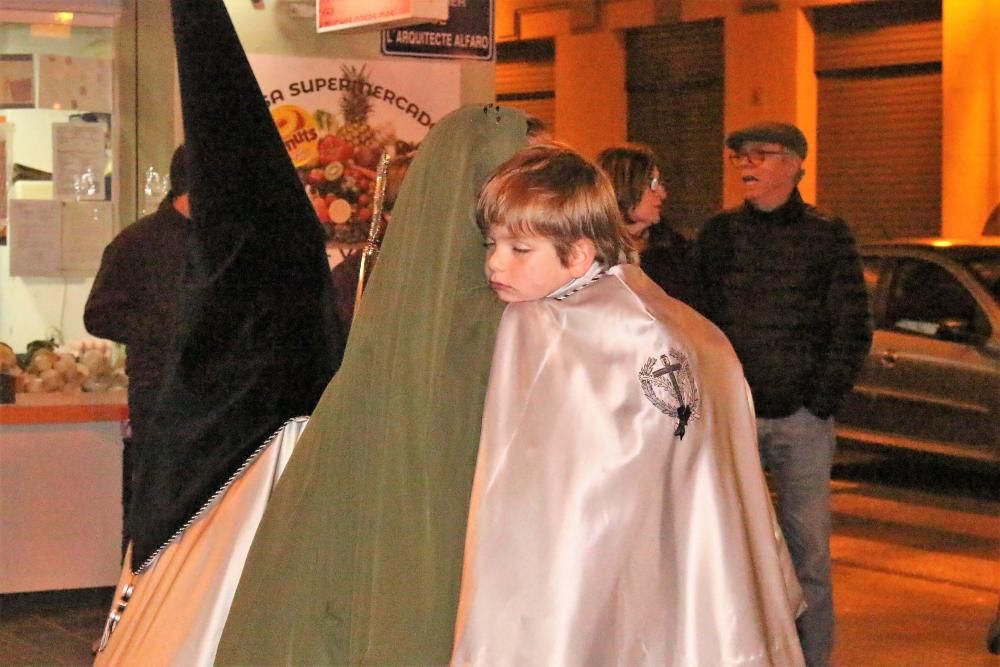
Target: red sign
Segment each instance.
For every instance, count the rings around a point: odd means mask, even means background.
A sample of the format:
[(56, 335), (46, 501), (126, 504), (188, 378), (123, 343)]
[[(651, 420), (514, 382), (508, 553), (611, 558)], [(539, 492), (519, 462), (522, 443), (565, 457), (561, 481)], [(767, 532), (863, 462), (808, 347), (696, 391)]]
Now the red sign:
[(432, 21), (444, 21), (448, 19), (449, 0), (317, 0), (316, 5), (317, 32), (379, 30), (394, 27), (424, 23)]

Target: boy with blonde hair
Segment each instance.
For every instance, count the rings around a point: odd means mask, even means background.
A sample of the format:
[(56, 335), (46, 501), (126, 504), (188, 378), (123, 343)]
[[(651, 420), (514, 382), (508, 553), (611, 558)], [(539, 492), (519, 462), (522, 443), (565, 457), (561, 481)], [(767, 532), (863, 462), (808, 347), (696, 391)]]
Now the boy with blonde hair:
[(802, 597), (775, 522), (756, 450), (752, 402), (734, 352), (720, 331), (689, 307), (668, 296), (636, 266), (611, 185), (599, 169), (565, 146), (543, 145), (525, 148), (495, 170), (480, 193), (477, 218), (487, 246), (485, 269), (490, 286), (507, 305), (497, 334), (471, 503), (452, 665), (802, 665), (794, 621)]

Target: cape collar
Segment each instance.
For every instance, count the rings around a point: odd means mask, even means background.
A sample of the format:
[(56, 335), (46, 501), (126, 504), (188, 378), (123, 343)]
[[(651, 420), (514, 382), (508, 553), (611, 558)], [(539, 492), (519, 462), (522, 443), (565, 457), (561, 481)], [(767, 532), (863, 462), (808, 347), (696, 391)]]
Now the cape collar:
[(607, 274), (607, 267), (595, 260), (584, 275), (578, 278), (572, 280), (545, 297), (558, 300), (562, 300), (575, 293), (589, 286), (605, 275)]

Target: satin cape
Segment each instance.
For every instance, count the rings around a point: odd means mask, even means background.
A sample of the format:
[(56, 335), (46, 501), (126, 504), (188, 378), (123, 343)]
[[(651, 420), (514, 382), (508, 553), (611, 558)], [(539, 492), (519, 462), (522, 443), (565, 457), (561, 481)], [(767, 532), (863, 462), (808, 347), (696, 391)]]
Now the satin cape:
[(342, 368), (326, 389), (273, 495), (253, 543), (217, 654), (217, 664), (402, 665), (447, 664), (451, 650), (470, 493), (475, 466), (489, 364), (502, 306), (486, 285), (483, 275), (484, 250), (474, 219), (477, 191), (491, 170), (527, 143), (525, 116), (514, 109), (477, 106), (460, 108), (438, 122), (423, 141), (403, 182), (386, 239), (353, 323)]
[(801, 592), (772, 509), (757, 451), (753, 407), (738, 359), (724, 335), (706, 319), (662, 291), (638, 267), (623, 264), (596, 281), (566, 297), (508, 305), (496, 341), (471, 506), (453, 665), (496, 667), (799, 665), (803, 663), (794, 621), (801, 604)]
[(154, 413), (150, 437), (136, 453), (134, 488), (129, 516), (133, 571), (142, 570), (252, 455), (287, 419), (309, 414), (339, 364), (343, 341), (333, 314), (323, 233), (272, 119), (222, 0), (172, 0), (171, 7), (177, 55), (195, 243), (185, 284), (178, 343)]
[[(109, 613), (120, 617), (117, 623), (108, 623), (93, 667), (113, 667), (117, 665), (136, 665), (144, 667), (200, 667), (212, 664), (247, 553), (271, 492), (283, 469), (307, 420), (298, 417), (285, 424), (256, 455), (235, 481), (180, 536), (161, 552), (153, 565), (135, 576), (126, 565), (123, 569)], [(123, 610), (119, 607), (126, 589), (132, 591)]]

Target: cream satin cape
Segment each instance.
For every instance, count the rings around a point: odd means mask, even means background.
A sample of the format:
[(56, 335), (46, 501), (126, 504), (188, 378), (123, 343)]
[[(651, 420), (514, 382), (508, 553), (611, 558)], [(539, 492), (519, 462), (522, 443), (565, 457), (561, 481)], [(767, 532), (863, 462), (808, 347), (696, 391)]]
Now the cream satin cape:
[[(291, 419), (273, 436), (225, 491), (199, 515), (197, 519), (163, 549), (151, 566), (138, 575), (131, 574), (130, 559), (126, 557), (110, 613), (121, 616), (104, 647), (95, 657), (94, 667), (111, 667), (117, 665), (140, 665), (144, 667), (207, 666), (213, 663), (217, 647), (251, 542), (272, 490), (290, 456), (307, 419)], [(124, 610), (118, 608), (122, 593), (130, 585), (133, 590)]]
[(425, 138), (403, 182), (384, 245), (353, 323), (343, 364), (322, 397), (271, 500), (252, 547), (219, 648), (217, 664), (402, 665), (447, 664), (450, 655), (459, 590), (466, 523), (491, 354), (502, 307), (483, 279), (484, 250), (473, 218), (477, 191), (492, 169), (527, 143), (525, 118), (518, 110), (478, 106), (462, 108), (440, 120)]
[[(498, 667), (652, 666), (799, 665), (803, 663), (794, 622), (802, 597), (771, 506), (757, 452), (753, 407), (737, 356), (721, 332), (693, 310), (665, 294), (636, 266), (622, 265), (561, 301), (552, 298), (507, 306), (497, 335), (471, 506), (453, 664)], [(679, 418), (666, 413), (683, 403), (694, 408), (682, 438), (675, 434)], [(656, 376), (665, 359), (675, 368), (675, 386), (667, 373)]]

